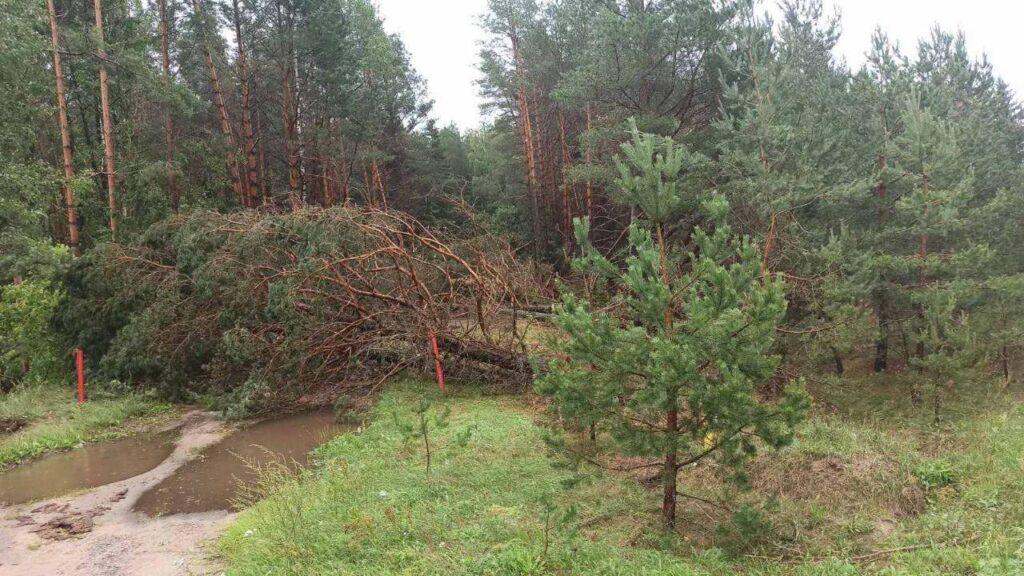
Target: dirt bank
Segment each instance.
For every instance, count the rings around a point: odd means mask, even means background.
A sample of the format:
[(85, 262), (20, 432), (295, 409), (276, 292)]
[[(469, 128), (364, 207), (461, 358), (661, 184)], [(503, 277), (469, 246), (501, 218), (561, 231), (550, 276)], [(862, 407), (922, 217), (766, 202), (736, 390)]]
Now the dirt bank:
[(230, 521), (233, 515), (225, 511), (196, 514), (187, 514), (151, 519), (131, 510), (134, 503), (145, 491), (167, 477), (197, 454), (199, 450), (221, 439), (231, 429), (202, 412), (191, 412), (183, 417), (182, 433), (172, 454), (157, 467), (143, 474), (78, 494), (24, 505), (0, 508), (0, 576), (165, 576), (215, 574), (219, 572), (216, 560), (211, 557), (208, 545)]

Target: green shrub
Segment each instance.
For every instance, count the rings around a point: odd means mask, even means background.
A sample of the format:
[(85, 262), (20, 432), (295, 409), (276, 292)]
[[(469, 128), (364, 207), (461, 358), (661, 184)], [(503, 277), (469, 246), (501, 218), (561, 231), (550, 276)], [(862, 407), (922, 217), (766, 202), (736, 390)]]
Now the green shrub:
[(0, 382), (14, 383), (27, 380), (44, 381), (59, 378), (62, 366), (55, 335), (50, 326), (51, 318), (60, 298), (60, 293), (47, 281), (33, 280), (0, 288)]

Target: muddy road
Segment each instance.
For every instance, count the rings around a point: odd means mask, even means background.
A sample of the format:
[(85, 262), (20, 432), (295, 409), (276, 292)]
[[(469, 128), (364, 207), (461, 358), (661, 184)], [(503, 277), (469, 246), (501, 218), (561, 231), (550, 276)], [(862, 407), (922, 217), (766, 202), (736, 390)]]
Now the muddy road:
[(165, 576), (217, 574), (221, 572), (212, 543), (233, 518), (232, 503), (241, 485), (252, 480), (252, 468), (272, 461), (292, 465), (304, 464), (310, 450), (341, 431), (328, 412), (315, 412), (262, 422), (237, 430), (200, 411), (186, 413), (177, 428), (84, 448), (78, 451), (52, 455), (0, 475), (0, 576)]

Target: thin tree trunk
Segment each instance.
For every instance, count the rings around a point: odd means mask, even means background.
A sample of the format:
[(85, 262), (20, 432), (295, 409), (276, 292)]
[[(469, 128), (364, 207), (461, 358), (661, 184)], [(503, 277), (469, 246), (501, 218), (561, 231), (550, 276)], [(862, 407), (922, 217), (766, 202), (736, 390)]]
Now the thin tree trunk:
[(58, 108), (58, 115), (61, 137), (64, 178), (61, 185), (66, 207), (68, 226), (68, 244), (75, 256), (81, 256), (77, 214), (72, 184), (74, 177), (74, 171), (71, 142), (67, 113), (67, 108), (63, 75), (59, 46), (59, 34), (54, 0), (46, 0), (49, 18), (53, 56), (53, 67), (55, 79)]
[[(923, 291), (926, 288), (928, 280), (925, 266), (928, 253), (928, 245), (929, 237), (927, 233), (921, 233), (919, 240), (919, 254), (918, 277), (919, 289)], [(923, 333), (917, 343), (916, 355), (920, 359), (924, 358), (926, 350)], [(923, 303), (918, 303), (918, 313), (919, 319), (922, 324), (922, 330), (925, 330), (925, 308)], [(923, 176), (922, 182), (923, 184), (923, 192), (926, 200), (929, 192), (929, 178), (926, 172)], [(924, 220), (927, 220), (928, 209), (926, 204), (924, 211)]]
[(560, 108), (558, 114), (563, 173), (562, 176), (562, 189), (563, 237), (564, 247), (567, 254), (570, 252), (573, 238), (572, 221), (572, 211), (570, 205), (570, 200), (569, 181), (564, 172), (571, 166), (570, 152), (567, 142), (564, 114)]
[(116, 194), (116, 180), (113, 131), (110, 106), (108, 74), (106, 64), (108, 56), (105, 50), (102, 10), (102, 0), (94, 0), (95, 31), (98, 44), (99, 80), (102, 120), (102, 129), (104, 148), (104, 169), (106, 177), (109, 217), (109, 224), (112, 240), (116, 240), (118, 224)]
[(520, 121), (519, 125), (524, 157), (526, 164), (527, 193), (529, 197), (531, 209), (533, 240), (533, 250), (534, 256), (539, 256), (541, 226), (538, 194), (536, 161), (530, 108), (526, 90), (525, 74), (519, 48), (519, 38), (516, 30), (513, 26), (510, 39), (512, 44), (515, 72), (518, 80), (517, 97)]
[(264, 146), (263, 142), (264, 138), (261, 122), (261, 114), (257, 111), (256, 118), (256, 128), (257, 134), (256, 138), (258, 157), (258, 171), (261, 200), (263, 205), (267, 205), (269, 201), (267, 189), (266, 172), (266, 164)]
[(238, 147), (225, 105), (222, 88), (219, 79), (210, 44), (206, 36), (207, 32), (200, 7), (199, 0), (192, 0), (193, 8), (200, 26), (201, 42), (207, 67), (208, 74), (214, 99), (214, 103), (218, 112), (221, 131), (228, 144), (228, 150), (227, 164), (234, 191), (240, 203), (244, 206), (247, 193), (243, 180), (240, 175), (237, 157)]
[(289, 16), (287, 28), (282, 14), (281, 1), (277, 0), (276, 4), (278, 27), (282, 35), (287, 37), (287, 41), (282, 44), (282, 111), (289, 179), (289, 194), (292, 210), (298, 210), (301, 206), (301, 178), (299, 160), (299, 152), (296, 140), (296, 122), (295, 99), (292, 89), (292, 78), (295, 70), (293, 61), (292, 26)]
[[(662, 512), (667, 526), (671, 529), (675, 528), (677, 489), (677, 476), (678, 472), (676, 443), (678, 430), (678, 398), (674, 390), (668, 394), (666, 401), (666, 433), (669, 437), (668, 445), (665, 453), (662, 477), (663, 483), (663, 505)], [(662, 282), (671, 294), (667, 246), (665, 240), (663, 224), (659, 222), (655, 225), (660, 258)], [(665, 307), (664, 318), (664, 330), (666, 334), (671, 333), (673, 322), (673, 308), (671, 302)]]
[[(591, 108), (589, 102), (586, 107), (587, 139), (585, 151), (585, 161), (588, 165), (588, 170), (592, 159), (592, 155), (590, 142), (592, 125)], [(587, 218), (591, 220), (593, 216), (592, 209), (592, 181), (588, 178), (585, 191), (585, 205)]]
[[(180, 195), (177, 185), (174, 165), (175, 145), (173, 114), (169, 105), (165, 112), (166, 170), (169, 203), (173, 212), (177, 213), (179, 209)], [(167, 90), (171, 91), (172, 85), (169, 51), (169, 38), (170, 34), (167, 10), (167, 0), (159, 0), (158, 5), (159, 9), (161, 44), (161, 55), (164, 78)]]
[[(877, 291), (875, 298), (875, 309), (878, 322), (878, 333), (875, 348), (875, 355), (873, 368), (876, 373), (885, 371), (888, 366), (889, 316), (885, 287), (881, 287)], [(886, 207), (887, 199), (887, 157), (881, 153), (879, 160), (880, 177), (876, 189), (876, 194), (878, 205), (878, 228), (881, 233), (885, 225), (887, 211)]]
[(241, 101), (241, 113), (242, 131), (244, 140), (246, 164), (246, 187), (247, 192), (246, 201), (248, 207), (256, 207), (256, 192), (259, 186), (257, 169), (256, 148), (251, 117), (250, 98), (251, 94), (246, 52), (241, 29), (241, 19), (238, 0), (233, 0), (233, 17), (238, 53), (237, 60)]
[(377, 160), (373, 160), (371, 164), (371, 168), (375, 186), (377, 190), (383, 208), (387, 209), (388, 206), (385, 188)]

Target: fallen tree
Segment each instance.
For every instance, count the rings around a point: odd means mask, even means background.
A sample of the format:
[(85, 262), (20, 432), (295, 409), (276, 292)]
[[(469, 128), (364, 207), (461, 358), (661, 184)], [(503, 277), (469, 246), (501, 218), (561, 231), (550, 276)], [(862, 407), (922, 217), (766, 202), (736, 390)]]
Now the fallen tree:
[(177, 395), (210, 394), (227, 397), (247, 411), (255, 411), (326, 386), (351, 386), (379, 382), (402, 369), (432, 363), (430, 340), (435, 337), (447, 370), (487, 366), (520, 378), (530, 375), (524, 340), (527, 318), (517, 317), (515, 310), (532, 310), (545, 301), (531, 270), (516, 259), (510, 246), (501, 238), (487, 235), (464, 237), (428, 229), (405, 213), (361, 208), (331, 208), (281, 214), (192, 212), (158, 223), (135, 244), (111, 244), (93, 251), (74, 266), (60, 323), (75, 345), (83, 346), (110, 377), (157, 386)]

